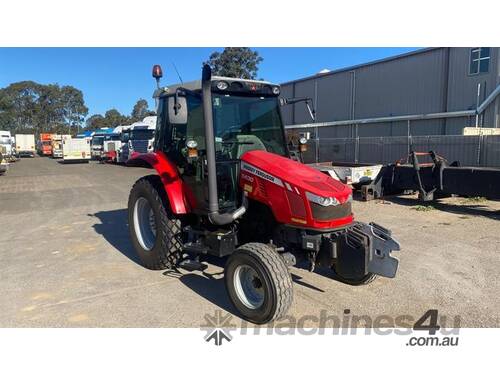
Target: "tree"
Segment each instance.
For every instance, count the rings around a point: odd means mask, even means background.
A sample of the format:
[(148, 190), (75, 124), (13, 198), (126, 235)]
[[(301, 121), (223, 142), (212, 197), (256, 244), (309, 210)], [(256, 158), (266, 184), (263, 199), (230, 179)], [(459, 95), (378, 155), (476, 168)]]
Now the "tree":
[(71, 86), (63, 86), (61, 89), (61, 95), (60, 99), (61, 101), (62, 113), (64, 120), (64, 122), (70, 126), (70, 129), (73, 125), (80, 126), (83, 122), (85, 117), (88, 113), (88, 109), (85, 105), (83, 94), (81, 91)]
[(96, 114), (91, 116), (86, 120), (86, 124), (85, 129), (88, 130), (93, 130), (98, 129), (102, 127), (105, 127), (105, 120), (103, 116), (99, 114)]
[(0, 90), (0, 120), (3, 128), (7, 128), (15, 132), (33, 132), (37, 134), (44, 132), (55, 132), (64, 133), (69, 131), (72, 125), (80, 125), (88, 112), (84, 102), (83, 93), (79, 90), (71, 86), (60, 86), (56, 84), (43, 85), (32, 81), (22, 81), (14, 83)]
[(136, 103), (133, 108), (131, 115), (131, 120), (135, 122), (140, 121), (150, 113), (148, 106), (148, 102), (144, 99), (140, 98)]
[(264, 60), (259, 55), (257, 51), (253, 51), (247, 47), (226, 47), (222, 53), (216, 52), (212, 53), (206, 63), (210, 66), (214, 75), (248, 79), (256, 79), (258, 69), (258, 65)]
[(125, 125), (126, 123), (130, 122), (130, 119), (126, 116), (122, 115), (119, 111), (113, 108), (105, 112), (104, 121), (106, 127), (116, 127), (121, 125)]

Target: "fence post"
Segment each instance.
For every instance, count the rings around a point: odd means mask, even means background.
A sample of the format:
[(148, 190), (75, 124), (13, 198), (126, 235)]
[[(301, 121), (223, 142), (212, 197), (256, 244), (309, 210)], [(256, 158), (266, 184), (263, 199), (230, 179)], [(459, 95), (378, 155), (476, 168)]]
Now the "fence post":
[(315, 129), (316, 138), (315, 141), (315, 162), (318, 163), (319, 163), (319, 142), (320, 144), (318, 128), (317, 126)]
[(481, 129), (479, 135), (478, 139), (477, 154), (477, 158), (476, 162), (477, 166), (479, 166), (481, 161), (481, 145), (483, 141), (483, 134)]
[(357, 164), (359, 161), (359, 136), (355, 138), (355, 159), (354, 163)]
[(407, 155), (409, 155), (411, 151), (410, 150), (411, 146), (410, 142), (411, 134), (410, 120), (408, 120), (407, 123)]

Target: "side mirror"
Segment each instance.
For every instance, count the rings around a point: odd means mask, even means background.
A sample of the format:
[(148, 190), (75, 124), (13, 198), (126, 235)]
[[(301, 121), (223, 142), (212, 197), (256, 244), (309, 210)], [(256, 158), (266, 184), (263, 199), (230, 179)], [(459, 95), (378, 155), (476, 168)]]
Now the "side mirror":
[(316, 113), (312, 105), (312, 99), (310, 98), (305, 97), (303, 98), (279, 98), (279, 102), (280, 106), (282, 106), (299, 103), (300, 102), (304, 102), (308, 111), (309, 114), (313, 122), (317, 121), (316, 120)]
[(187, 117), (188, 113), (187, 108), (187, 102), (185, 97), (176, 95), (177, 96), (168, 97), (167, 108), (168, 106), (168, 119), (171, 124), (187, 124)]

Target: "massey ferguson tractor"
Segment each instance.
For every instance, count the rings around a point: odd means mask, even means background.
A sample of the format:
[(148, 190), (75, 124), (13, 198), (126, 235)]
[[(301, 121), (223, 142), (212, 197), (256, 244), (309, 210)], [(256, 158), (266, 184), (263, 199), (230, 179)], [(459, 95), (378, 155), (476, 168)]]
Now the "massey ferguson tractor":
[(356, 222), (351, 211), (352, 189), (319, 171), (291, 159), (287, 146), (280, 108), (280, 87), (268, 82), (212, 76), (209, 66), (204, 65), (201, 80), (160, 89), (161, 67), (155, 64), (152, 71), (159, 87), (155, 92), (158, 113), (154, 152), (137, 155), (129, 161), (129, 165), (154, 169), (157, 173), (140, 178), (131, 189), (128, 205), (129, 230), (133, 245), (143, 265), (154, 270), (173, 268), (204, 269), (199, 256), (226, 257), (224, 276), (229, 299), (243, 318), (254, 323), (261, 324), (283, 317), (291, 305), (293, 297), (293, 283), (288, 267), (305, 264), (312, 271), (317, 267), (330, 268), (335, 279), (353, 285), (368, 284), (378, 275), (391, 278), (395, 277), (399, 261), (391, 256), (391, 252), (400, 249), (398, 242), (393, 239), (390, 231), (377, 224)]

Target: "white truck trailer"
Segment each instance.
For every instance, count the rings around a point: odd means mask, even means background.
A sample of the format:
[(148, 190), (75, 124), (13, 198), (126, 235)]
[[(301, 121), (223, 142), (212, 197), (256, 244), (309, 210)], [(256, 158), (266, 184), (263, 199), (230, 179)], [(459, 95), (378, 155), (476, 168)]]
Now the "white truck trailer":
[(15, 141), (16, 145), (17, 153), (20, 157), (26, 156), (30, 157), (34, 157), (36, 152), (35, 145), (35, 138), (34, 134), (15, 134)]
[(63, 162), (89, 162), (91, 158), (91, 151), (90, 140), (86, 138), (77, 138), (63, 137)]

